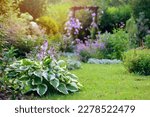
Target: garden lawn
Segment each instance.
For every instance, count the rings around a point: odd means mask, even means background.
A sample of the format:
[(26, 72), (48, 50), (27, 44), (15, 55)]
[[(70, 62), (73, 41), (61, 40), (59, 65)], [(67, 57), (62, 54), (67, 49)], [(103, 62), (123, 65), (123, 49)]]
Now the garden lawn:
[(82, 67), (82, 69), (72, 71), (72, 73), (76, 74), (79, 78), (79, 80), (83, 85), (84, 86), (81, 91), (73, 94), (68, 95), (54, 94), (44, 97), (41, 99), (45, 99), (64, 100), (102, 100), (106, 99), (113, 100), (133, 100), (150, 99), (150, 76), (141, 76), (133, 74), (128, 73), (127, 71), (122, 64), (114, 65), (105, 65), (87, 64), (83, 64)]

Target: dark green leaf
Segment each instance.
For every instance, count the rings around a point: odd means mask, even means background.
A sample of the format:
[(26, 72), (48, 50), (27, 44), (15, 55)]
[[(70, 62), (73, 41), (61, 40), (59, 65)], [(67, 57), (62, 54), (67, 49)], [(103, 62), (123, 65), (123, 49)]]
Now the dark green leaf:
[(57, 88), (59, 85), (59, 80), (58, 79), (54, 79), (50, 81), (50, 84), (55, 88)]
[(41, 96), (43, 95), (47, 92), (48, 88), (46, 84), (40, 84), (42, 85), (38, 85), (37, 89), (37, 93)]
[(62, 83), (58, 86), (57, 90), (62, 93), (64, 94), (68, 94), (68, 91), (65, 84)]
[(42, 77), (38, 78), (40, 77), (34, 77), (32, 80), (32, 85), (37, 85), (42, 84), (43, 78)]
[(73, 83), (69, 84), (66, 86), (68, 90), (68, 91), (73, 92), (74, 92), (78, 91), (78, 87), (76, 83)]

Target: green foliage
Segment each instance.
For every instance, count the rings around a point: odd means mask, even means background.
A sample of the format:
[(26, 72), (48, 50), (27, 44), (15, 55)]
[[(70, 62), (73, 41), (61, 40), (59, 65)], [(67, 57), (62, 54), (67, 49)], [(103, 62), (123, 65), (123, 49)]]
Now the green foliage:
[[(149, 2), (150, 2), (149, 0), (133, 0), (132, 5), (134, 16), (137, 18), (139, 18), (140, 15), (139, 15), (142, 11), (145, 15), (145, 18), (148, 19), (150, 19), (150, 9), (149, 10), (150, 6)], [(150, 28), (150, 20), (147, 22), (147, 24)]]
[(82, 28), (79, 32), (78, 38), (84, 40), (85, 38), (83, 37), (86, 37), (91, 34), (92, 36), (92, 33), (95, 33), (95, 28), (94, 28), (90, 30), (90, 28), (92, 21), (92, 12), (88, 10), (79, 10), (81, 11), (77, 11), (76, 14), (76, 18), (79, 19), (80, 23), (81, 21), (82, 27)]
[(57, 22), (59, 29), (59, 30), (62, 34), (64, 31), (64, 25), (67, 20), (68, 15), (70, 7), (71, 7), (71, 3), (67, 2), (65, 3), (60, 3), (54, 4), (50, 4), (47, 6), (46, 15), (52, 18)]
[(1, 40), (3, 43), (3, 45), (10, 48), (12, 46), (17, 49), (17, 52), (18, 56), (25, 56), (26, 53), (30, 52), (33, 48), (34, 47), (38, 44), (44, 39), (42, 38), (41, 38), (44, 34), (43, 35), (42, 30), (36, 28), (35, 30), (39, 30), (39, 33), (37, 34), (32, 32), (31, 26), (29, 25), (32, 18), (29, 14), (20, 14), (19, 16), (19, 13), (14, 12), (12, 13), (13, 14), (9, 13), (9, 16), (2, 16), (0, 19), (0, 25), (1, 27), (0, 36), (1, 34), (0, 38), (2, 38)]
[(150, 49), (150, 35), (146, 35), (145, 39), (145, 43), (146, 47)]
[(133, 16), (131, 16), (131, 17), (128, 21), (127, 19), (126, 26), (126, 31), (128, 32), (130, 40), (130, 48), (133, 48), (137, 46), (136, 44), (137, 44), (136, 40), (137, 36), (137, 33), (138, 31), (136, 22)]
[(90, 47), (88, 51), (87, 49), (81, 51), (80, 54), (80, 60), (84, 62), (86, 62), (91, 58), (95, 58), (100, 59), (104, 58), (103, 51), (104, 50), (95, 49), (91, 48)]
[(0, 76), (4, 76), (5, 72), (5, 69), (14, 61), (16, 53), (15, 54), (16, 50), (16, 48), (15, 50), (12, 46), (11, 48), (2, 48), (0, 58)]
[(113, 7), (108, 7), (104, 12), (101, 18), (100, 19), (100, 28), (103, 32), (107, 31), (112, 32), (114, 28), (116, 28), (123, 27), (126, 22), (131, 16), (131, 9), (129, 5), (123, 5), (125, 6)]
[(124, 64), (127, 68), (129, 71), (130, 72), (137, 73), (143, 75), (150, 75), (150, 50), (148, 49), (144, 49), (142, 50), (138, 49), (136, 50), (131, 50), (125, 53), (124, 56)]
[(114, 33), (109, 35), (107, 39), (103, 41), (106, 43), (106, 47), (104, 48), (106, 48), (104, 54), (105, 54), (105, 58), (114, 59), (122, 59), (122, 54), (129, 49), (129, 37), (128, 32), (127, 34), (124, 30), (120, 29), (121, 30), (114, 30)]
[(75, 92), (79, 90), (81, 86), (79, 82), (77, 80), (77, 76), (74, 75), (67, 71), (62, 64), (65, 62), (61, 60), (57, 62), (58, 61), (53, 60), (49, 57), (44, 57), (46, 58), (42, 60), (44, 61), (33, 61), (29, 59), (25, 59), (18, 61), (14, 62), (7, 70), (7, 77), (9, 80), (13, 85), (14, 90), (18, 90), (21, 91), (22, 94), (25, 94), (29, 92), (35, 92), (39, 95), (41, 96), (46, 94), (47, 93), (59, 92), (63, 94), (69, 94), (69, 92)]
[(39, 18), (38, 17), (37, 22), (45, 28), (46, 28), (46, 30), (47, 34), (52, 35), (54, 35), (58, 33), (59, 31), (58, 25), (57, 25), (56, 21), (51, 18), (52, 17), (47, 16), (43, 16)]
[(67, 69), (70, 70), (80, 69), (81, 68), (81, 64), (80, 61), (74, 60), (69, 59), (68, 61), (67, 59)]
[(29, 14), (33, 16), (34, 20), (35, 19), (39, 17), (42, 16), (46, 8), (45, 9), (47, 2), (47, 0), (23, 0), (19, 5), (20, 11), (24, 13), (28, 12)]
[(144, 44), (144, 40), (145, 42), (144, 38), (146, 35), (148, 31), (149, 27), (148, 27), (147, 23), (149, 20), (150, 19), (145, 19), (145, 15), (144, 12), (142, 12), (139, 14), (139, 18), (137, 20), (137, 26), (138, 30), (137, 35), (138, 39), (137, 37), (137, 42), (138, 46), (143, 46)]
[[(82, 65), (82, 69), (72, 71), (72, 72), (81, 78), (80, 81), (84, 86), (84, 87), (80, 93), (77, 93), (73, 95), (52, 95), (44, 97), (42, 97), (42, 100), (149, 100), (150, 98), (150, 93), (149, 89), (150, 85), (150, 76), (140, 76), (135, 74), (131, 74), (128, 72), (127, 71), (123, 65), (124, 64), (87, 64), (83, 63)], [(41, 98), (35, 98), (37, 101), (37, 99), (41, 100)], [(104, 90), (99, 90), (102, 89)]]

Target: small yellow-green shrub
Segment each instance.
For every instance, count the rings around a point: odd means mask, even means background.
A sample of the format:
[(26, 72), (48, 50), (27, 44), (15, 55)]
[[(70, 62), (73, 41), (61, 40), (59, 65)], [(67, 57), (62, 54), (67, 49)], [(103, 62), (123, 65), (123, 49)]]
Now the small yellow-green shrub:
[(127, 68), (129, 71), (130, 72), (137, 73), (143, 75), (150, 75), (150, 49), (135, 49), (131, 50), (125, 53), (124, 56), (124, 64)]
[(58, 33), (59, 32), (59, 28), (58, 25), (55, 20), (48, 16), (43, 16), (39, 18), (38, 17), (37, 21), (42, 27), (46, 29), (46, 33), (50, 35), (54, 35)]

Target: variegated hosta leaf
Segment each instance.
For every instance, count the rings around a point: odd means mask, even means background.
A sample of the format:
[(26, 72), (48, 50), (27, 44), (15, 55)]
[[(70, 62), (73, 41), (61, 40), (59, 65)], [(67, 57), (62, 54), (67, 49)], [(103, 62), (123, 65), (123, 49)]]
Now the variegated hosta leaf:
[(48, 88), (46, 84), (41, 84), (37, 86), (37, 93), (41, 96), (45, 94), (47, 92)]
[(56, 79), (51, 80), (50, 83), (55, 89), (59, 86), (59, 80), (55, 78)]
[(37, 85), (42, 84), (43, 78), (41, 77), (34, 77), (32, 80), (32, 85)]
[(71, 83), (66, 86), (68, 90), (68, 91), (73, 92), (74, 92), (78, 91), (78, 87), (76, 83), (73, 82)]
[(58, 91), (64, 94), (68, 94), (68, 92), (67, 88), (65, 84), (61, 83), (57, 88)]

